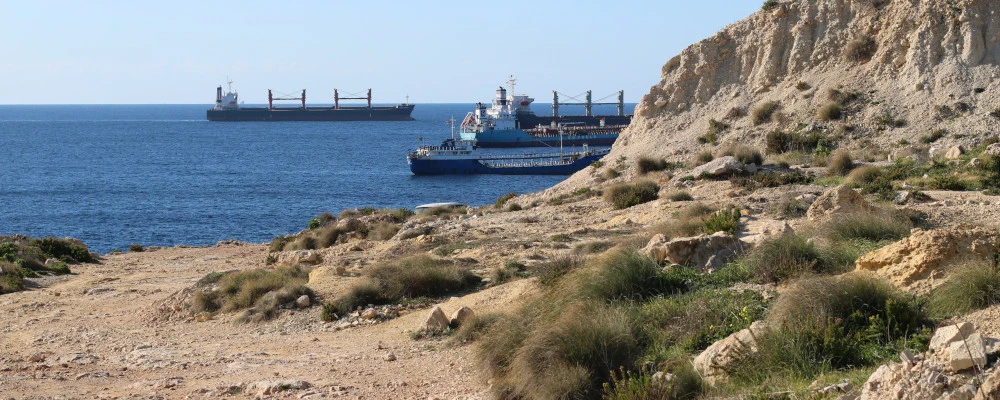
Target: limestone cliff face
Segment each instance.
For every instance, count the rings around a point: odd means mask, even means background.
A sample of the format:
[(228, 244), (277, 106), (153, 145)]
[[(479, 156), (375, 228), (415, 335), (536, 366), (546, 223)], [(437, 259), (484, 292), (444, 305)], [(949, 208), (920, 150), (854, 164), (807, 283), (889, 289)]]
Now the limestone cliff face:
[[(911, 143), (934, 129), (948, 129), (952, 134), (943, 140), (967, 143), (999, 130), (998, 119), (988, 115), (1000, 105), (1000, 0), (782, 0), (773, 8), (760, 11), (683, 50), (663, 66), (659, 80), (637, 106), (634, 122), (620, 137), (609, 159), (631, 158), (644, 155), (680, 159), (704, 146), (696, 140), (707, 131), (710, 118), (727, 123), (730, 127), (719, 134), (721, 143), (740, 142), (759, 145), (765, 132), (807, 126), (831, 132), (839, 125), (847, 126), (848, 138), (840, 144), (846, 146), (854, 139), (867, 138), (866, 146), (877, 145), (890, 149), (904, 139)], [(863, 104), (838, 121), (818, 123), (815, 110), (830, 102), (829, 89), (861, 94)], [(778, 114), (769, 122), (755, 125), (746, 114), (764, 100), (778, 103)], [(907, 121), (904, 127), (879, 128), (874, 121), (879, 115), (889, 115)], [(864, 43), (875, 50), (858, 57), (851, 47)]]

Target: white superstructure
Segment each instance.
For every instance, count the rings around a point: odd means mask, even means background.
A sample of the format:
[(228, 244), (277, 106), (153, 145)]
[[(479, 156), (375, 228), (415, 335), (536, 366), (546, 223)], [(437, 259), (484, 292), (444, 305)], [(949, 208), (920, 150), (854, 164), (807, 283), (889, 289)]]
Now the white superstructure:
[(514, 90), (517, 80), (512, 76), (506, 81), (510, 89), (510, 96), (505, 88), (501, 87), (496, 91), (496, 96), (492, 102), (492, 106), (488, 110), (483, 103), (477, 103), (475, 111), (468, 113), (461, 125), (461, 133), (481, 132), (491, 130), (510, 130), (517, 129), (516, 122), (516, 115), (518, 111), (530, 112), (530, 106), (534, 99), (525, 94), (519, 95), (515, 94)]

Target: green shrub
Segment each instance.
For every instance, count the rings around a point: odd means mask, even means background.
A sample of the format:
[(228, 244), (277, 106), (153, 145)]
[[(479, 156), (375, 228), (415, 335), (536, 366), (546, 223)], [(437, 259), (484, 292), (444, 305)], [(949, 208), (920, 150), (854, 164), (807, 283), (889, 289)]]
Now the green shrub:
[(678, 293), (687, 291), (689, 283), (683, 279), (659, 274), (661, 269), (657, 262), (633, 249), (621, 249), (606, 256), (599, 262), (598, 271), (594, 279), (583, 285), (583, 290), (587, 298), (609, 302), (622, 301), (639, 301), (659, 295)]
[(768, 133), (765, 137), (765, 150), (772, 154), (778, 154), (793, 151), (797, 151), (811, 153), (825, 141), (824, 137), (818, 133), (813, 131), (805, 132), (794, 132), (790, 133), (778, 130), (775, 130)]
[(79, 244), (67, 239), (59, 239), (51, 237), (36, 239), (30, 239), (28, 244), (39, 248), (44, 254), (46, 258), (55, 258), (72, 262), (80, 262), (89, 263), (97, 261), (90, 253), (86, 246)]
[(980, 173), (980, 184), (985, 189), (997, 191), (996, 190), (1000, 189), (1000, 156), (984, 154), (981, 156)]
[(727, 288), (695, 291), (675, 296), (659, 297), (637, 307), (637, 324), (645, 330), (645, 336), (651, 339), (655, 344), (648, 357), (654, 361), (666, 361), (655, 355), (660, 350), (676, 348), (687, 354), (703, 350), (713, 343), (749, 326), (752, 322), (762, 319), (767, 308), (767, 304), (759, 293), (754, 291), (738, 291)]
[(880, 114), (875, 118), (875, 123), (882, 128), (897, 128), (906, 126), (907, 123), (905, 119), (900, 118), (896, 118), (893, 114), (887, 111)]
[(497, 198), (495, 202), (494, 206), (499, 209), (503, 208), (506, 202), (518, 196), (518, 193), (514, 192), (510, 192)]
[(333, 303), (338, 315), (352, 311), (357, 307), (372, 304), (387, 304), (401, 300), (422, 297), (435, 297), (452, 294), (474, 287), (480, 283), (481, 278), (473, 274), (468, 269), (449, 260), (437, 259), (424, 254), (404, 258), (394, 262), (379, 264), (365, 270), (364, 275), (367, 279), (362, 279), (350, 288), (347, 293)]
[(927, 184), (928, 188), (937, 190), (960, 191), (964, 191), (969, 189), (969, 185), (954, 175), (946, 174), (931, 175), (931, 180)]
[(24, 282), (25, 273), (22, 268), (10, 262), (4, 261), (0, 261), (0, 294), (6, 294), (21, 291), (25, 289)]
[(692, 201), (693, 197), (686, 191), (680, 190), (669, 193), (666, 197), (670, 200), (676, 202), (681, 201)]
[(20, 250), (17, 244), (13, 242), (0, 242), (0, 261), (13, 262)]
[(836, 103), (829, 103), (821, 107), (817, 112), (817, 118), (822, 121), (826, 122), (841, 119), (843, 113), (843, 109), (841, 105)]
[(661, 224), (656, 225), (651, 228), (649, 232), (650, 235), (661, 234), (672, 238), (693, 236), (701, 233), (705, 226), (704, 219), (716, 210), (701, 203), (695, 203), (681, 209), (673, 215), (673, 219)]
[(703, 233), (710, 234), (717, 232), (727, 232), (734, 235), (740, 228), (741, 210), (737, 207), (728, 207), (710, 214), (704, 222)]
[(603, 240), (598, 240), (577, 244), (579, 245), (574, 246), (573, 253), (579, 255), (595, 254), (602, 253), (614, 247), (615, 243), (611, 241)]
[(691, 162), (692, 166), (696, 166), (704, 164), (713, 160), (714, 159), (713, 152), (706, 150), (700, 152), (695, 156)]
[(540, 263), (536, 264), (531, 267), (531, 275), (536, 276), (541, 284), (547, 286), (551, 286), (564, 276), (570, 272), (577, 269), (584, 264), (581, 258), (570, 256), (564, 256)]
[(746, 255), (737, 260), (737, 268), (741, 274), (750, 280), (763, 283), (776, 283), (808, 273), (815, 273), (836, 272), (831, 270), (833, 266), (824, 259), (819, 249), (804, 237), (794, 233), (787, 233), (780, 236), (764, 240)]
[(669, 381), (663, 380), (654, 380), (651, 372), (644, 368), (638, 374), (621, 368), (618, 373), (612, 373), (611, 382), (603, 384), (603, 398), (607, 400), (636, 400), (659, 399), (695, 399), (705, 391), (705, 386), (700, 375), (689, 362), (673, 362), (671, 367), (664, 370), (673, 377)]
[(769, 11), (773, 9), (779, 5), (779, 4), (778, 0), (765, 0), (762, 6), (762, 10), (767, 11)]
[(844, 51), (844, 55), (849, 61), (856, 62), (868, 62), (876, 52), (878, 48), (878, 44), (871, 36), (864, 35), (849, 42)]
[(846, 241), (856, 239), (860, 239), (877, 242), (882, 241), (895, 241), (908, 237), (912, 226), (909, 220), (883, 211), (876, 211), (869, 213), (853, 213), (840, 216), (825, 223), (821, 228), (825, 237), (835, 241)]
[(808, 381), (820, 374), (835, 370), (882, 364), (886, 360), (896, 358), (902, 349), (909, 348), (921, 351), (925, 348), (931, 332), (931, 325), (920, 303), (884, 282), (866, 276), (853, 276), (840, 279), (824, 277), (801, 281), (781, 295), (768, 314), (767, 321), (771, 329), (757, 337), (757, 352), (742, 351), (730, 365), (729, 374), (731, 381), (748, 386), (763, 383), (772, 377), (785, 375)]
[(745, 164), (763, 165), (763, 156), (757, 149), (744, 145), (732, 145), (720, 150), (718, 157), (732, 156), (742, 163)]
[(244, 322), (256, 322), (271, 319), (277, 315), (279, 309), (285, 304), (292, 303), (301, 295), (307, 295), (312, 298), (314, 294), (303, 285), (308, 281), (308, 271), (295, 266), (275, 269), (257, 269), (224, 273), (213, 272), (200, 280), (195, 286), (202, 289), (193, 295), (189, 310), (193, 315), (202, 312), (230, 312), (251, 309), (237, 320)]
[(269, 252), (278, 252), (283, 251), (286, 246), (294, 240), (294, 236), (285, 236), (283, 235), (274, 237), (270, 243), (269, 248)]
[(637, 172), (640, 174), (645, 174), (651, 172), (660, 171), (671, 168), (674, 166), (665, 160), (661, 159), (655, 159), (647, 157), (640, 157), (637, 161)]
[(938, 129), (928, 134), (919, 138), (919, 141), (924, 144), (928, 144), (933, 143), (940, 139), (946, 135), (948, 131), (945, 129)]
[(813, 182), (813, 177), (804, 173), (800, 170), (786, 171), (788, 172), (778, 171), (770, 171), (748, 175), (732, 175), (729, 182), (734, 186), (739, 187), (751, 192), (760, 188), (773, 187), (777, 187), (794, 184), (807, 184)]
[(1000, 303), (1000, 267), (995, 263), (988, 263), (980, 262), (967, 264), (955, 270), (944, 284), (932, 291), (929, 304), (931, 310), (936, 316), (947, 317), (964, 314)]
[(494, 270), (491, 276), (492, 282), (497, 285), (505, 283), (513, 279), (527, 276), (527, 266), (519, 262), (512, 260), (508, 260), (503, 267)]
[(774, 113), (778, 108), (778, 103), (773, 101), (767, 101), (757, 105), (751, 112), (751, 120), (754, 125), (759, 125), (771, 121)]
[(130, 244), (128, 247), (130, 252), (142, 252), (145, 250), (143, 246), (141, 244), (135, 243), (134, 244)]
[(654, 181), (641, 180), (631, 184), (625, 183), (615, 185), (608, 188), (604, 191), (604, 199), (616, 209), (625, 209), (633, 206), (651, 201), (656, 200), (659, 187)]
[(795, 86), (797, 90), (801, 91), (805, 91), (811, 89), (811, 85), (806, 82), (802, 81), (799, 81)]
[(850, 152), (841, 150), (834, 153), (828, 162), (827, 171), (829, 175), (843, 176), (850, 172), (855, 167), (853, 158)]

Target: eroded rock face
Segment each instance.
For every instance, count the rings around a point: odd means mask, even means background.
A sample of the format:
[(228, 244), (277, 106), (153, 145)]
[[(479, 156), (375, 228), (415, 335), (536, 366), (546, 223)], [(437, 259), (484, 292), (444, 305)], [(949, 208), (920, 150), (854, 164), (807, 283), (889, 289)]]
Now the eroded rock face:
[(810, 221), (824, 221), (841, 214), (862, 213), (869, 213), (875, 210), (858, 192), (844, 185), (841, 185), (829, 190), (815, 200), (807, 211), (807, 216)]
[(985, 228), (968, 226), (927, 230), (914, 229), (909, 237), (897, 242), (859, 257), (856, 263), (856, 270), (870, 271), (891, 281), (894, 285), (916, 294), (926, 293), (943, 282), (951, 268), (963, 263), (980, 261), (990, 262), (998, 250), (996, 246), (998, 236), (997, 232)]
[(668, 241), (664, 235), (656, 235), (642, 251), (657, 261), (668, 261), (675, 264), (691, 266), (697, 269), (716, 268), (733, 259), (737, 254), (743, 250), (744, 245), (739, 239), (726, 232), (717, 232), (710, 235), (701, 235), (693, 237), (679, 238)]
[(321, 262), (321, 257), (318, 252), (311, 250), (297, 250), (279, 254), (277, 262), (281, 264), (290, 265), (302, 264), (307, 265), (314, 265)]
[(732, 362), (737, 351), (745, 349), (756, 351), (756, 338), (765, 332), (766, 326), (761, 320), (752, 323), (750, 327), (742, 330), (714, 343), (697, 356), (693, 362), (695, 367), (703, 376), (706, 382), (713, 385), (724, 382), (727, 378), (723, 369)]

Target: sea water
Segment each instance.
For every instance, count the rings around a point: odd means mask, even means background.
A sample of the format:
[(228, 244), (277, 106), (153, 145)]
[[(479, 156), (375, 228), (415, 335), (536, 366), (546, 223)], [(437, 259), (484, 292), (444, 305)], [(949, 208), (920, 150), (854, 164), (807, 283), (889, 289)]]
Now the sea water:
[[(407, 166), (405, 153), (422, 144), (436, 144), (452, 135), (447, 121), (453, 117), (460, 122), (473, 104), (417, 104), (412, 115), (416, 121), (384, 122), (208, 122), (205, 118), (206, 105), (72, 105), (0, 106), (0, 235), (13, 234), (80, 238), (94, 251), (103, 254), (136, 243), (146, 246), (209, 245), (228, 239), (263, 243), (278, 235), (299, 232), (317, 213), (369, 206), (380, 208), (411, 208), (426, 203), (450, 201), (482, 206), (509, 192), (525, 193), (545, 189), (563, 180), (565, 176), (501, 176), (497, 175), (413, 176)], [(545, 107), (537, 107), (536, 113), (546, 113)]]

